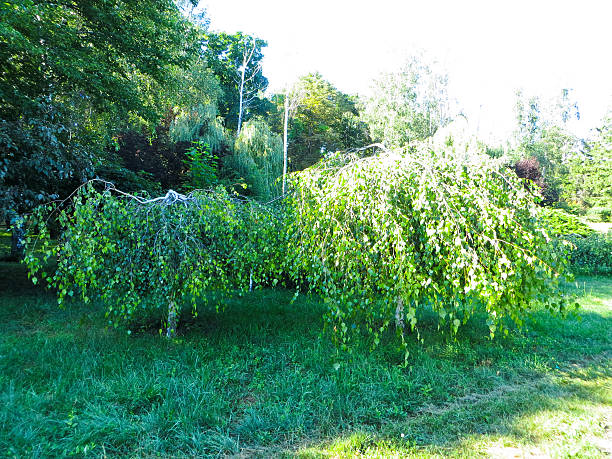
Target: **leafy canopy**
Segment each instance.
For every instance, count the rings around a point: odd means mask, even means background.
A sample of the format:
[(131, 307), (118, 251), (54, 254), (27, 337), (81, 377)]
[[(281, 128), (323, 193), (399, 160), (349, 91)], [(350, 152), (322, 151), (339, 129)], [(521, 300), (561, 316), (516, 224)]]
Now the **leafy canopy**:
[[(65, 228), (60, 244), (52, 246), (45, 216), (52, 208), (41, 209), (30, 221), (30, 248), (26, 261), (35, 280), (43, 276), (59, 293), (60, 304), (73, 294), (87, 301), (97, 297), (105, 301), (112, 323), (131, 318), (138, 309), (159, 309), (176, 303), (204, 298), (209, 291), (244, 291), (252, 281), (256, 285), (274, 285), (286, 279), (321, 295), (329, 306), (326, 321), (343, 347), (353, 331), (370, 335), (375, 346), (386, 328), (396, 322), (403, 342), (405, 328), (417, 329), (421, 309), (432, 308), (453, 333), (479, 309), (486, 310), (490, 335), (506, 329), (506, 317), (521, 326), (525, 314), (539, 302), (554, 311), (564, 311), (568, 302), (557, 294), (556, 286), (565, 273), (565, 255), (554, 248), (540, 223), (534, 201), (517, 177), (507, 176), (500, 163), (477, 153), (457, 155), (451, 148), (434, 150), (424, 147), (419, 150), (385, 152), (362, 159), (355, 154), (331, 154), (317, 166), (293, 175), (290, 195), (271, 206), (231, 196), (224, 191), (195, 192), (187, 196), (171, 194), (152, 200), (125, 195), (110, 186), (100, 193), (91, 184), (77, 193), (69, 208), (60, 210), (60, 222)], [(44, 273), (44, 260), (58, 259), (58, 269), (52, 274)], [(43, 251), (43, 261), (35, 256), (34, 243)]]
[[(245, 55), (248, 56), (253, 48), (253, 53), (245, 69), (246, 78), (251, 89), (255, 89), (263, 93), (268, 85), (268, 81), (260, 70), (261, 62), (263, 58), (263, 48), (268, 45), (264, 40), (239, 32), (233, 34), (221, 33), (208, 33), (203, 42), (204, 49), (203, 56), (207, 61), (210, 68), (217, 77), (223, 91), (223, 95), (220, 106), (220, 111), (226, 123), (226, 128), (237, 126), (239, 108), (240, 75)], [(266, 107), (263, 98), (256, 96), (251, 106), (251, 114), (263, 114), (262, 110)]]
[(486, 309), (491, 335), (505, 326), (503, 319), (508, 317), (520, 326), (525, 313), (540, 302), (555, 310), (564, 310), (566, 303), (559, 301), (554, 288), (565, 270), (564, 257), (551, 248), (546, 232), (539, 223), (535, 204), (516, 176), (507, 175), (500, 163), (475, 153), (467, 160), (450, 149), (433, 151), (425, 147), (415, 152), (394, 151), (364, 158), (354, 158), (344, 155), (333, 155), (319, 165), (296, 175), (294, 184), (297, 190), (292, 196), (290, 207), (294, 213), (291, 221), (293, 275), (307, 283), (312, 290), (322, 295), (329, 304), (327, 319), (342, 341), (348, 332), (356, 329), (374, 337), (376, 344), (380, 335), (391, 323), (417, 325), (419, 308), (429, 306), (455, 331), (479, 308)]
[(95, 0), (84, 2), (63, 1), (55, 2), (40, 2), (32, 0), (10, 0), (0, 5), (0, 95), (2, 102), (0, 113), (3, 118), (18, 118), (26, 108), (34, 108), (41, 98), (77, 94), (99, 109), (121, 112), (135, 112), (149, 119), (154, 116), (157, 109), (150, 96), (163, 85), (170, 83), (171, 67), (183, 65), (191, 58), (190, 51), (195, 50), (195, 30), (181, 14), (172, 0), (158, 0), (143, 2), (132, 0)]
[(2, 152), (0, 159), (0, 214), (9, 210), (22, 212), (63, 192), (64, 185), (72, 188), (91, 174), (105, 159), (105, 149), (119, 125), (139, 122), (151, 125), (155, 123), (163, 112), (171, 89), (176, 83), (176, 69), (188, 64), (197, 50), (197, 31), (181, 13), (172, 0), (155, 0), (143, 3), (132, 0), (108, 0), (42, 2), (31, 0), (11, 0), (0, 3), (0, 148)]
[[(302, 170), (314, 164), (322, 158), (325, 153), (348, 149), (362, 146), (368, 142), (369, 138), (365, 124), (359, 120), (357, 108), (354, 98), (338, 90), (318, 73), (313, 73), (301, 77), (294, 86), (289, 97), (297, 99), (295, 111), (292, 115), (290, 126), (288, 154), (291, 170)], [(283, 110), (279, 109), (278, 125), (282, 125)], [(284, 97), (278, 97), (277, 102), (281, 108), (284, 103)]]
[(373, 84), (371, 95), (362, 101), (361, 119), (368, 125), (373, 139), (390, 147), (400, 147), (414, 141), (423, 140), (434, 135), (437, 130), (450, 122), (451, 118), (450, 105), (447, 89), (447, 76), (425, 61), (423, 57), (412, 56), (400, 71), (384, 75)]
[[(126, 195), (107, 183), (103, 191), (96, 190), (97, 180), (79, 188), (67, 209), (53, 205), (40, 207), (30, 219), (30, 248), (25, 260), (35, 283), (41, 278), (57, 291), (60, 306), (74, 295), (86, 303), (99, 298), (106, 304), (109, 322), (116, 325), (143, 310), (161, 310), (163, 315), (170, 304), (191, 302), (195, 314), (198, 300), (206, 300), (209, 292), (232, 292), (248, 290), (251, 279), (258, 286), (278, 282), (277, 272), (281, 269), (281, 231), (278, 214), (273, 208), (261, 206), (254, 201), (233, 197), (221, 188), (210, 191), (195, 191), (186, 196), (170, 192), (163, 198), (149, 200), (144, 197)], [(50, 212), (57, 212), (59, 221), (64, 229), (61, 240), (56, 246), (50, 239), (47, 218)], [(46, 262), (57, 258), (57, 270), (47, 273)]]

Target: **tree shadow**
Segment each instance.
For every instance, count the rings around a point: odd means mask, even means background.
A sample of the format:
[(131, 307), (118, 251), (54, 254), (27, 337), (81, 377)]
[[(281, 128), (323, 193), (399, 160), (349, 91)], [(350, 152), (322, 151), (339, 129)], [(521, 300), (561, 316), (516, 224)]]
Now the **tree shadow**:
[[(442, 404), (423, 403), (403, 419), (398, 419), (375, 426), (363, 424), (337, 430), (334, 434), (292, 446), (290, 454), (302, 457), (351, 457), (360, 455), (382, 457), (394, 455), (400, 457), (426, 454), (473, 457), (481, 456), (506, 457), (549, 457), (551, 444), (561, 439), (567, 443), (553, 446), (553, 450), (571, 449), (574, 455), (602, 456), (609, 452), (592, 438), (603, 435), (610, 442), (610, 416), (612, 367), (609, 353), (596, 358), (570, 364), (550, 375), (542, 374), (518, 384), (498, 386), (488, 391), (471, 393)], [(508, 451), (491, 449), (499, 444), (508, 446)]]

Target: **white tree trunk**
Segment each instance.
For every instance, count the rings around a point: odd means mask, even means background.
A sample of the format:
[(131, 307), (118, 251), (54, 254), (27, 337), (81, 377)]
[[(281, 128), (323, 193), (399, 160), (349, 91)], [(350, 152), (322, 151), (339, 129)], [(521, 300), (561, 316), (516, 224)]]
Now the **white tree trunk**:
[(283, 167), (282, 190), (283, 195), (286, 189), (286, 179), (288, 160), (288, 125), (289, 107), (289, 103), (288, 96), (286, 94), (284, 104), (284, 125), (283, 148)]
[(402, 298), (398, 297), (397, 301), (397, 305), (395, 313), (395, 320), (396, 328), (403, 330), (405, 325), (405, 321), (404, 320), (405, 316), (404, 311), (404, 306)]
[(239, 96), (239, 107), (238, 118), (237, 131), (236, 135), (238, 136), (240, 134), (243, 115), (244, 107), (243, 108), (244, 100), (244, 86), (245, 82), (246, 64), (248, 63), (243, 63), (241, 74), (241, 78)]

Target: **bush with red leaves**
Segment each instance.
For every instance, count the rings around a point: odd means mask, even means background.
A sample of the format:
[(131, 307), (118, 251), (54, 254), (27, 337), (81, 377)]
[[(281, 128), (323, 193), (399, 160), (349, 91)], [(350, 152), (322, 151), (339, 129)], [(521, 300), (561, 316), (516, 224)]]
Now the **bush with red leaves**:
[(559, 199), (559, 192), (552, 184), (548, 182), (541, 172), (542, 170), (540, 163), (537, 158), (533, 157), (518, 160), (514, 166), (514, 170), (518, 177), (532, 181), (539, 189), (542, 196), (542, 200), (541, 205), (546, 206), (558, 201)]

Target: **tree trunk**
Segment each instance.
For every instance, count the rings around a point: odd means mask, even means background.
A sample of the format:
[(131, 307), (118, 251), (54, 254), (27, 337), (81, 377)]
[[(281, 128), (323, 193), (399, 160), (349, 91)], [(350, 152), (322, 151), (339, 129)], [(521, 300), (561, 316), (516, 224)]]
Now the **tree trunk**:
[(404, 329), (405, 323), (404, 318), (405, 318), (403, 301), (402, 298), (398, 297), (397, 301), (397, 305), (395, 313), (395, 318), (396, 328), (398, 328), (402, 330)]
[(177, 325), (178, 321), (177, 312), (177, 306), (175, 301), (170, 301), (168, 309), (166, 336), (168, 338), (174, 338), (176, 334)]
[(241, 74), (241, 78), (239, 94), (239, 105), (238, 120), (236, 136), (240, 135), (243, 113), (244, 107), (243, 109), (244, 87), (245, 81), (246, 63), (243, 63)]
[(284, 126), (283, 149), (283, 163), (282, 194), (285, 194), (286, 184), (286, 179), (288, 160), (288, 126), (289, 104), (288, 95), (286, 95), (284, 105)]
[(24, 258), (25, 238), (22, 222), (17, 214), (11, 220), (11, 252), (10, 257), (15, 260), (20, 261)]

